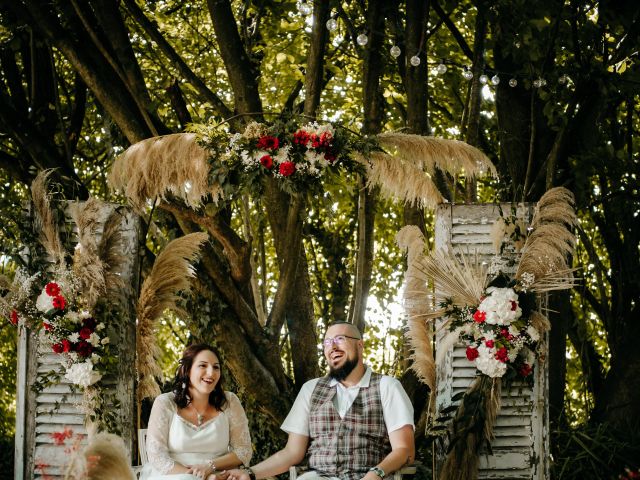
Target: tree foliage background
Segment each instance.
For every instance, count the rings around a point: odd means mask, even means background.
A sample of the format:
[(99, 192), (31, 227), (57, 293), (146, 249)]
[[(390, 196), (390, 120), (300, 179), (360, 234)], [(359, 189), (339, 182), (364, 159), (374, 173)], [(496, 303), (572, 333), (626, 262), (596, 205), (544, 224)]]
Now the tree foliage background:
[[(61, 197), (119, 199), (106, 188), (109, 165), (130, 144), (155, 135), (181, 131), (191, 122), (221, 121), (237, 115), (231, 125), (237, 129), (250, 120), (287, 112), (336, 121), (367, 134), (394, 129), (464, 140), (482, 149), (499, 168), (499, 181), (466, 182), (463, 178), (435, 175), (439, 188), (450, 201), (535, 201), (549, 186), (566, 185), (576, 193), (580, 222), (575, 263), (585, 281), (569, 295), (552, 298), (554, 311), (550, 358), (550, 404), (555, 433), (555, 476), (580, 478), (582, 471), (601, 472), (600, 478), (616, 477), (626, 467), (638, 468), (637, 429), (640, 418), (640, 322), (638, 312), (640, 285), (639, 159), (640, 65), (638, 58), (640, 7), (636, 1), (495, 0), (315, 1), (310, 16), (300, 12), (301, 1), (2, 0), (0, 4), (0, 179), (5, 188), (0, 195), (2, 267), (10, 275), (25, 243), (21, 214), (29, 183), (41, 169), (55, 168)], [(363, 187), (365, 179), (346, 178), (324, 186), (324, 195), (294, 199), (268, 182), (263, 196), (239, 195), (214, 212), (187, 209), (177, 201), (163, 202), (147, 214), (146, 270), (160, 247), (174, 237), (203, 228), (213, 237), (199, 268), (197, 295), (191, 302), (192, 319), (166, 318), (158, 335), (167, 346), (164, 367), (170, 373), (180, 347), (192, 340), (214, 341), (221, 347), (229, 372), (255, 414), (254, 423), (264, 434), (260, 455), (274, 449), (283, 439), (272, 430), (284, 417), (299, 386), (323, 370), (317, 344), (329, 320), (348, 320), (367, 330), (373, 365), (401, 375), (420, 415), (427, 393), (408, 371), (397, 320), (391, 329), (366, 310), (375, 302), (384, 310), (397, 295), (403, 267), (392, 235), (405, 224), (418, 224), (431, 242), (432, 212), (392, 202)], [(1, 326), (2, 397), (0, 421), (5, 439), (11, 436), (15, 344), (8, 321)], [(501, 79), (497, 85), (481, 84), (481, 74)], [(392, 44), (402, 49), (398, 59), (389, 54)], [(339, 28), (329, 32), (326, 21), (335, 18)], [(461, 74), (467, 65), (474, 76), (469, 82)], [(359, 45), (355, 38), (366, 32), (367, 45)], [(415, 56), (421, 60), (416, 67), (408, 60)], [(447, 72), (435, 72), (442, 61)]]

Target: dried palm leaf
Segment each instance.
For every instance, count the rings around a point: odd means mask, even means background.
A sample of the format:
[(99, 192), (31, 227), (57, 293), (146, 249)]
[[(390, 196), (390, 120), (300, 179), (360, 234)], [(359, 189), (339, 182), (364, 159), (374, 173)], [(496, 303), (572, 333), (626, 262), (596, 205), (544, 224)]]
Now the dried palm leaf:
[(433, 351), (433, 326), (421, 317), (430, 310), (423, 303), (414, 301), (415, 299), (428, 294), (428, 284), (420, 275), (416, 276), (415, 262), (424, 255), (424, 238), (419, 228), (415, 226), (404, 226), (396, 236), (396, 241), (401, 249), (408, 251), (408, 267), (405, 275), (404, 296), (404, 303), (405, 311), (408, 316), (408, 329), (405, 336), (408, 339), (412, 362), (411, 367), (422, 382), (429, 386), (431, 393), (435, 393), (435, 381), (436, 375)]
[(140, 211), (144, 209), (147, 201), (157, 198), (164, 198), (168, 193), (184, 200), (186, 204), (192, 207), (198, 206), (204, 197), (211, 194), (215, 202), (223, 195), (219, 184), (209, 185), (208, 175), (209, 171), (208, 159), (209, 153), (197, 143), (196, 135), (192, 133), (181, 133), (146, 139), (131, 146), (117, 158), (110, 173), (109, 182), (117, 190), (122, 190), (133, 207)]
[(464, 171), (465, 175), (473, 177), (488, 172), (492, 175), (496, 175), (496, 169), (490, 160), (481, 151), (465, 142), (434, 137), (394, 132), (378, 134), (377, 139), (382, 147), (396, 157), (413, 164), (419, 169), (433, 173), (436, 167), (443, 171), (455, 174)]
[(480, 303), (480, 299), (484, 293), (485, 285), (487, 277), (485, 268), (477, 262), (472, 263), (465, 254), (457, 256), (452, 253), (448, 253), (442, 250), (436, 250), (429, 255), (423, 258), (416, 264), (416, 269), (428, 278), (433, 279), (438, 294), (445, 298), (451, 299), (454, 305), (462, 307), (469, 305), (476, 305)]
[(156, 259), (150, 273), (143, 283), (137, 306), (137, 315), (138, 321), (136, 343), (138, 377), (139, 375), (138, 396), (139, 400), (156, 396), (161, 393), (154, 377), (162, 375), (158, 362), (159, 349), (156, 343), (155, 332), (155, 323), (165, 310), (170, 309), (182, 314), (186, 314), (178, 305), (179, 298), (178, 292), (189, 292), (191, 288), (190, 278), (196, 274), (192, 264), (199, 256), (199, 250), (201, 246), (209, 237), (206, 233), (199, 232), (186, 235), (176, 239), (166, 245)]
[(40, 172), (33, 181), (31, 187), (34, 210), (35, 227), (39, 233), (39, 239), (45, 250), (55, 263), (62, 265), (65, 263), (65, 252), (59, 234), (57, 225), (53, 211), (51, 207), (49, 194), (47, 188), (49, 178), (54, 170), (48, 169)]
[[(501, 378), (492, 379), (484, 375), (479, 375), (467, 390), (457, 411), (452, 427), (452, 443), (439, 476), (440, 480), (474, 480), (478, 478), (479, 451), (482, 445), (490, 442), (493, 438), (496, 419), (501, 405), (500, 395), (501, 391)], [(480, 410), (485, 415), (477, 415)]]

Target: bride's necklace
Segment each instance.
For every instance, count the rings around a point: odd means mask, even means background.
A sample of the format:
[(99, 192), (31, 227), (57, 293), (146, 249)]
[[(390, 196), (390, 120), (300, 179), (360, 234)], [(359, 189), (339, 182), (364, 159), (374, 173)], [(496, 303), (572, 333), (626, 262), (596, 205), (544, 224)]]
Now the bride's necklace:
[(206, 406), (204, 412), (201, 414), (196, 408), (193, 403), (188, 404), (191, 405), (196, 413), (197, 417), (197, 426), (201, 426), (204, 420), (204, 419), (206, 412)]

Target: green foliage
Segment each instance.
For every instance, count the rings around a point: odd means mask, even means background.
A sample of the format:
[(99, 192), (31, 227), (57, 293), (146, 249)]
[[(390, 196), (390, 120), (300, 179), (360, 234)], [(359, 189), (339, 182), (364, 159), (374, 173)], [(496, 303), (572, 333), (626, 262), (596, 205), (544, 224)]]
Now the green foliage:
[(637, 470), (640, 466), (640, 432), (631, 426), (622, 431), (614, 429), (606, 424), (595, 426), (586, 424), (575, 428), (569, 428), (554, 432), (554, 460), (552, 464), (552, 475), (554, 479), (563, 480), (594, 478), (605, 480), (618, 480), (626, 468)]

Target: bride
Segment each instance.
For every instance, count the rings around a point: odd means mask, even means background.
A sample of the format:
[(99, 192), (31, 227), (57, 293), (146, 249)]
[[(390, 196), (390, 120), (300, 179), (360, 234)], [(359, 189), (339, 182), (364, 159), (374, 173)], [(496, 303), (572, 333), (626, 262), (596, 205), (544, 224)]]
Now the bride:
[(146, 445), (149, 461), (145, 466), (140, 478), (147, 480), (189, 480), (200, 479), (213, 480), (226, 478), (225, 470), (242, 465), (248, 465), (252, 454), (252, 449), (247, 419), (244, 410), (235, 394), (223, 391), (220, 358), (215, 349), (207, 344), (190, 345), (184, 352), (175, 376), (173, 392), (160, 395), (155, 399), (149, 420)]

